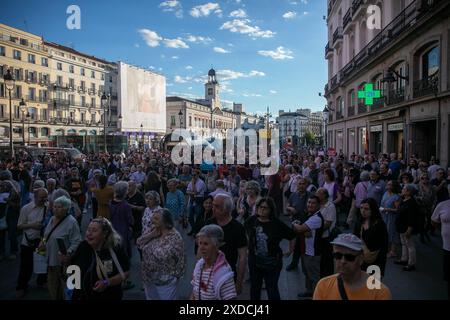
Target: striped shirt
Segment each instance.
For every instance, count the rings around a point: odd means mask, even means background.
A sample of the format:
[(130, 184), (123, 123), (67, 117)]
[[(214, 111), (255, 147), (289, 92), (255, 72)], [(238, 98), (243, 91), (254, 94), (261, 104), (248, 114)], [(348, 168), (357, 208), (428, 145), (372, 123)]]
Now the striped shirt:
[[(212, 273), (212, 267), (206, 268), (201, 273), (201, 267), (196, 274), (194, 270), (193, 280), (191, 282), (193, 288), (193, 294), (195, 300), (218, 300), (215, 294), (214, 281), (214, 276)], [(235, 285), (233, 278), (230, 278), (224, 282), (220, 289), (220, 293), (219, 295), (221, 300), (229, 300), (235, 298), (237, 295)], [(201, 275), (202, 286), (199, 293), (199, 281)], [(200, 292), (200, 297), (198, 296)]]

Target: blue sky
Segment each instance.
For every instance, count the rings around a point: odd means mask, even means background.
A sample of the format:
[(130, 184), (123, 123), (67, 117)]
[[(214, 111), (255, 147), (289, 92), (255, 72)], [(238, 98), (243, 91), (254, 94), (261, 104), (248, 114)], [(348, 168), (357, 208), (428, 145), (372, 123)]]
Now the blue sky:
[[(322, 18), (326, 13), (326, 0), (318, 0), (161, 0), (140, 1), (136, 0), (84, 1), (47, 0), (33, 1), (27, 0), (18, 2), (9, 1), (2, 3), (0, 22), (43, 36), (45, 40), (73, 47), (79, 51), (112, 61), (122, 61), (153, 70), (167, 76), (167, 95), (183, 95), (190, 98), (203, 97), (205, 76), (212, 66), (218, 71), (218, 79), (222, 86), (221, 99), (227, 102), (243, 103), (247, 112), (265, 112), (268, 105), (273, 115), (277, 114), (279, 109), (294, 110), (299, 107), (308, 107), (314, 110), (322, 110), (326, 100), (318, 96), (327, 80), (327, 65), (324, 56), (324, 48), (327, 40), (326, 23)], [(74, 4), (81, 8), (81, 30), (70, 30), (66, 27), (67, 7)]]

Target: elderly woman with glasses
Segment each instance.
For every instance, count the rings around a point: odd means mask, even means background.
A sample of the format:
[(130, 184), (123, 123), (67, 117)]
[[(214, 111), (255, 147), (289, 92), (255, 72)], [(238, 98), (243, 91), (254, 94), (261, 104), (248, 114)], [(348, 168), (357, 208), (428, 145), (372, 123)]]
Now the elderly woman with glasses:
[(64, 196), (56, 199), (53, 203), (53, 214), (44, 232), (44, 238), (40, 246), (40, 252), (45, 250), (48, 266), (48, 288), (50, 296), (52, 300), (59, 300), (63, 299), (63, 295), (65, 284), (62, 280), (63, 278), (63, 271), (62, 264), (69, 261), (70, 257), (77, 248), (81, 240), (81, 235), (77, 220), (68, 213), (72, 205), (72, 200)]
[(291, 240), (290, 247), (292, 253), (294, 248), (296, 235), (294, 231), (277, 218), (275, 202), (270, 198), (263, 198), (257, 202), (257, 214), (248, 218), (244, 225), (249, 239), (249, 253), (248, 258), (251, 286), (250, 292), (251, 300), (261, 300), (261, 291), (263, 280), (265, 283), (269, 300), (280, 300), (280, 295), (278, 287), (278, 282), (282, 266), (282, 260), (283, 254), (279, 243), (284, 239)]
[(138, 239), (137, 243), (139, 247), (143, 252), (143, 256), (141, 268), (146, 300), (177, 300), (177, 296), (179, 280), (184, 275), (185, 269), (185, 263), (184, 242), (179, 232), (175, 229), (171, 213), (166, 208), (155, 211), (152, 217), (152, 228), (145, 233)]
[(113, 188), (114, 192), (113, 200), (111, 202), (109, 206), (111, 221), (113, 227), (120, 235), (122, 239), (122, 245), (130, 258), (132, 254), (131, 248), (132, 232), (133, 232), (132, 228), (134, 221), (131, 207), (125, 199), (126, 199), (128, 192), (128, 182), (120, 181), (115, 184)]
[(191, 282), (193, 289), (191, 296), (191, 300), (229, 300), (234, 299), (237, 295), (234, 280), (234, 274), (231, 267), (228, 263), (223, 252), (218, 249), (223, 245), (224, 233), (221, 227), (217, 225), (205, 225), (196, 236), (196, 240), (201, 257), (197, 262), (193, 274), (193, 278)]
[(79, 266), (81, 273), (81, 278), (80, 289), (75, 289), (72, 296), (72, 300), (121, 300), (123, 295), (122, 286), (122, 282), (128, 278), (130, 266), (129, 259), (121, 245), (121, 238), (108, 220), (104, 218), (96, 218), (90, 222), (86, 232), (85, 239), (78, 247), (71, 259), (70, 264)]
[(142, 219), (142, 234), (146, 233), (151, 229), (152, 225), (152, 218), (154, 213), (159, 210), (163, 208), (160, 207), (160, 197), (157, 191), (150, 191), (145, 194), (145, 201), (147, 206), (144, 212)]
[(386, 190), (382, 198), (381, 205), (379, 209), (381, 214), (382, 218), (386, 225), (388, 233), (388, 240), (390, 249), (387, 255), (388, 258), (392, 258), (397, 256), (398, 252), (398, 248), (400, 244), (400, 237), (396, 229), (397, 209), (401, 200), (401, 198), (399, 194), (401, 190), (399, 182), (396, 180), (392, 180), (387, 182), (386, 186)]

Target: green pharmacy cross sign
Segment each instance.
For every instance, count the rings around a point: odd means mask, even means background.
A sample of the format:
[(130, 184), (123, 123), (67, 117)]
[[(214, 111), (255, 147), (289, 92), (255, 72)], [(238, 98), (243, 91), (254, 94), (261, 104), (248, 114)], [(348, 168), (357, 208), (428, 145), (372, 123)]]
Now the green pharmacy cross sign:
[(365, 104), (369, 106), (373, 105), (373, 99), (376, 98), (381, 98), (381, 91), (379, 90), (374, 90), (373, 88), (373, 84), (367, 83), (369, 84), (365, 84), (364, 89), (365, 90), (359, 91), (358, 92), (358, 97), (359, 99), (363, 99), (365, 100)]

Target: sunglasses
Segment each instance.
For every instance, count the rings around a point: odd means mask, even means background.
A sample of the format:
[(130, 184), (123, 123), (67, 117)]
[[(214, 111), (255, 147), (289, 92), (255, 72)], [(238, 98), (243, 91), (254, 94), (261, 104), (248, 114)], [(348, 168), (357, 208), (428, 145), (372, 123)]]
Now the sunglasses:
[(343, 254), (339, 252), (334, 252), (333, 254), (333, 258), (336, 260), (341, 260), (344, 256), (344, 259), (348, 262), (354, 262), (357, 256), (358, 255), (348, 254)]

